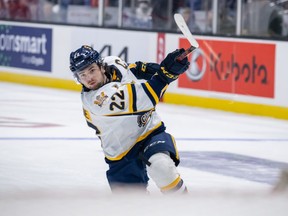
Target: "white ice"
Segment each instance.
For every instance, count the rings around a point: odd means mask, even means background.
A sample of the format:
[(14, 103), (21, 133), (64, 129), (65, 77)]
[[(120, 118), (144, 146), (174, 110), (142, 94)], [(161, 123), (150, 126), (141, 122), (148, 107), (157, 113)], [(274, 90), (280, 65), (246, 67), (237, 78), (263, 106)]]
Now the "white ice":
[(87, 127), (85, 120), (83, 116), (79, 92), (52, 89), (13, 84), (0, 82), (0, 216), (7, 216), (56, 216), (125, 215), (176, 215), (267, 216), (283, 216), (288, 214), (288, 193), (273, 193), (273, 189), (278, 180), (281, 170), (288, 165), (288, 121), (271, 118), (262, 117), (160, 103), (157, 109), (166, 125), (167, 131), (174, 135), (181, 156), (183, 160), (178, 169), (188, 188), (189, 194), (185, 196), (163, 196), (152, 182), (149, 182), (150, 195), (128, 194), (122, 194), (112, 195), (105, 177), (107, 167), (99, 142), (93, 130)]

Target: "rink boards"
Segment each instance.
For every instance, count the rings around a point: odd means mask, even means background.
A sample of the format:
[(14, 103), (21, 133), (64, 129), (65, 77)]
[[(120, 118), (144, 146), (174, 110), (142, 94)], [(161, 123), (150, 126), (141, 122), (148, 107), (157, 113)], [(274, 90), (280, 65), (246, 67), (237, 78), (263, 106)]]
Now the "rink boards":
[[(274, 117), (288, 120), (288, 84), (287, 62), (284, 57), (288, 51), (288, 43), (283, 41), (264, 40), (224, 37), (195, 36), (201, 47), (189, 57), (191, 65), (187, 72), (169, 87), (163, 99), (164, 102), (217, 109), (228, 111)], [(76, 85), (69, 71), (69, 53), (83, 44), (91, 45), (100, 52), (102, 56), (111, 55), (119, 56), (128, 62), (134, 62), (140, 60), (148, 62), (160, 62), (169, 52), (182, 47), (189, 47), (188, 41), (180, 34), (140, 31), (132, 31), (111, 29), (39, 24), (8, 22), (1, 21), (0, 40), (0, 80), (41, 86), (76, 90), (80, 90), (80, 86)]]

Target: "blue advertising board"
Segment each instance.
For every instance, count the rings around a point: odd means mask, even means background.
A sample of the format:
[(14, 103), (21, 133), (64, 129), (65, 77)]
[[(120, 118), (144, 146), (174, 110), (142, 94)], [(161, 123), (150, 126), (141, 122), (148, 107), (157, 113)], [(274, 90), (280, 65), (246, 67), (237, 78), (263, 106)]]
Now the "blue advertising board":
[(28, 27), (24, 26), (4, 25), (0, 25), (0, 66), (14, 67), (42, 71), (47, 72), (51, 72), (51, 68), (52, 44), (52, 29), (46, 28)]

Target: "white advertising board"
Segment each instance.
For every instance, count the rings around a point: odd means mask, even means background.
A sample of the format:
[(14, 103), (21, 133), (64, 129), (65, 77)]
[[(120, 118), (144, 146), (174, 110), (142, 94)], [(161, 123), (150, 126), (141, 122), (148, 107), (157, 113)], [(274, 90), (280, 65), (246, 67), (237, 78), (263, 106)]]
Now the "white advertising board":
[(157, 40), (157, 34), (153, 33), (136, 31), (124, 31), (112, 29), (90, 28), (73, 28), (71, 31), (71, 50), (75, 50), (84, 44), (91, 46), (99, 52), (100, 52), (101, 56), (114, 55), (119, 56), (123, 59), (128, 62), (133, 62), (141, 60), (144, 61), (155, 61)]

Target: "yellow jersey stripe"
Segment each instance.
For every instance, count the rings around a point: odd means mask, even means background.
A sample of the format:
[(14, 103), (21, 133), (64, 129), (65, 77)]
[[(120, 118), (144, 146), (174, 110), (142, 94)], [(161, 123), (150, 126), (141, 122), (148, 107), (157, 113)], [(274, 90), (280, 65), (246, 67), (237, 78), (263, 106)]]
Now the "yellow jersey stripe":
[(150, 111), (151, 110), (155, 111), (155, 108), (151, 108), (153, 109), (145, 110), (135, 111), (133, 108), (133, 112), (125, 112), (121, 113), (111, 114), (103, 115), (108, 117), (111, 116), (119, 116), (132, 115), (136, 114), (140, 115)]
[(165, 92), (168, 87), (168, 84), (162, 89), (160, 97), (162, 97), (162, 96)]
[(131, 84), (127, 84), (127, 86), (129, 97), (129, 105), (128, 103), (129, 109), (128, 107), (129, 113), (132, 113), (133, 111), (133, 97)]
[(159, 99), (157, 95), (153, 89), (147, 81), (145, 84), (145, 85), (150, 93), (154, 99), (156, 103), (156, 105), (159, 101)]
[(136, 68), (137, 65), (134, 63), (132, 63), (128, 65), (129, 70), (130, 69), (133, 68)]
[(176, 144), (175, 138), (171, 135), (170, 135), (175, 149), (176, 155), (175, 154), (176, 158), (177, 159), (179, 160), (179, 154)]
[(176, 178), (173, 182), (166, 186), (161, 188), (161, 191), (164, 191), (162, 192), (170, 190), (176, 187), (181, 180), (180, 176), (177, 177), (179, 178)]

